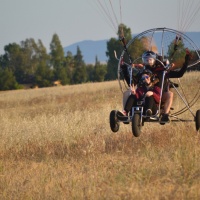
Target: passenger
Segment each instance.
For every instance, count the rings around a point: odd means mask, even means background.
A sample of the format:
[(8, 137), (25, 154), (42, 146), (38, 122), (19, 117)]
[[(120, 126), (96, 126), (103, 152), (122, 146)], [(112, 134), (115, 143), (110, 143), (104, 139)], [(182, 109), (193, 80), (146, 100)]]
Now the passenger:
[(145, 114), (150, 117), (151, 116), (156, 114), (158, 109), (158, 105), (160, 100), (160, 93), (161, 91), (159, 87), (154, 85), (157, 83), (158, 79), (151, 81), (153, 75), (151, 71), (147, 70), (145, 70), (138, 76), (140, 77), (139, 80), (136, 90), (134, 86), (131, 86), (131, 94), (128, 98), (124, 108), (123, 114), (126, 115), (130, 112), (133, 106), (136, 105), (137, 102), (140, 101), (144, 100), (145, 101), (144, 108), (144, 114)]

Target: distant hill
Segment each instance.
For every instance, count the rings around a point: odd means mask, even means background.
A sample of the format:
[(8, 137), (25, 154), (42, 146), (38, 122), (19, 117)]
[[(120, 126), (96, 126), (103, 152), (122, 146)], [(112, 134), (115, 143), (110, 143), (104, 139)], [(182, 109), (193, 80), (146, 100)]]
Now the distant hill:
[(106, 54), (107, 46), (107, 41), (109, 40), (100, 40), (96, 41), (88, 40), (83, 40), (85, 41), (78, 42), (64, 48), (64, 52), (67, 53), (67, 51), (73, 52), (71, 53), (74, 55), (75, 55), (77, 51), (77, 47), (78, 45), (81, 51), (83, 56), (83, 61), (84, 59), (85, 63), (90, 64), (95, 63), (95, 59), (97, 55), (99, 61), (102, 62), (106, 62), (107, 60)]
[[(83, 56), (83, 58), (86, 64), (93, 64), (95, 61), (96, 56), (97, 56), (99, 61), (102, 62), (107, 62), (108, 58), (106, 56), (107, 46), (107, 42), (108, 40), (104, 39), (106, 40), (91, 41), (93, 40), (86, 40), (75, 43), (66, 47), (64, 47), (64, 51), (66, 54), (68, 50), (73, 53), (71, 54), (75, 55), (77, 51), (77, 46), (79, 46)], [(195, 42), (198, 47), (200, 47), (200, 32), (186, 32), (188, 33), (184, 33)]]

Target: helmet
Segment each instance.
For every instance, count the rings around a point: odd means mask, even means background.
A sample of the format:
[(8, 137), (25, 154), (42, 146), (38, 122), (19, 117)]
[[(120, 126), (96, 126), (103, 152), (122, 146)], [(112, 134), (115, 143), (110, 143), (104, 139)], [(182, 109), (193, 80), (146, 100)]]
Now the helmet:
[(152, 77), (153, 74), (150, 70), (147, 69), (143, 70), (141, 73), (140, 71), (139, 80), (143, 80), (142, 81), (144, 80), (143, 77), (144, 74), (149, 75), (147, 76)]
[(152, 75), (152, 72), (150, 70), (146, 69), (144, 70), (140, 73), (138, 85), (140, 87), (146, 85), (146, 86), (150, 84)]
[(157, 56), (155, 55), (157, 54), (152, 51), (145, 51), (147, 52), (143, 53), (142, 58), (143, 63), (146, 65), (154, 66), (153, 65), (155, 64), (156, 58)]
[(150, 75), (151, 76), (154, 74), (148, 69), (144, 69), (141, 73), (141, 75), (146, 74)]

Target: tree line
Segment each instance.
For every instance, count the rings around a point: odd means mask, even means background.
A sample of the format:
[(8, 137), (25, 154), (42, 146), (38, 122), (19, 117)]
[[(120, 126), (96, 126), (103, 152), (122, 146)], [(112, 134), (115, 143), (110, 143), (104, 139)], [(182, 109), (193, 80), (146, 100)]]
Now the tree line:
[[(96, 56), (94, 64), (85, 64), (81, 50), (77, 45), (77, 50), (74, 56), (69, 50), (65, 56), (64, 50), (61, 43), (58, 35), (54, 34), (50, 43), (50, 52), (47, 51), (41, 40), (36, 41), (32, 38), (24, 40), (19, 44), (15, 43), (11, 43), (5, 46), (4, 47), (4, 54), (0, 56), (0, 90), (22, 89), (25, 84), (33, 85), (32, 87), (38, 86), (39, 87), (48, 87), (52, 86), (55, 81), (59, 80), (62, 85), (73, 84), (78, 84), (88, 82), (100, 82), (110, 80), (115, 80), (117, 77), (117, 68), (118, 62), (114, 56), (114, 50), (120, 53), (123, 49), (123, 47), (119, 41), (119, 38), (111, 38), (107, 43), (107, 48), (106, 55), (108, 58), (108, 62), (105, 64), (100, 63), (97, 56)], [(131, 39), (131, 30), (124, 25), (124, 31), (126, 34), (125, 36), (127, 41)]]
[(105, 75), (107, 72), (106, 65), (99, 62), (97, 57), (94, 65), (86, 65), (83, 59), (82, 53), (79, 47), (77, 47), (76, 55), (72, 55), (72, 52), (67, 52), (67, 55), (64, 54), (64, 51), (58, 36), (57, 34), (54, 34), (51, 41), (50, 46), (50, 53), (48, 53), (41, 40), (36, 43), (34, 39), (27, 39), (19, 44), (14, 43), (6, 45), (4, 48), (5, 53), (0, 56), (0, 90), (4, 90), (17, 89), (22, 88), (22, 85), (27, 84), (31, 84), (34, 88), (34, 86), (43, 87), (47, 87), (52, 86), (54, 81), (59, 80), (63, 85), (70, 84), (75, 84), (82, 83), (90, 81), (104, 81)]
[[(100, 82), (110, 80), (115, 80), (117, 77), (117, 68), (118, 62), (114, 56), (114, 49), (117, 52), (122, 52), (124, 46), (119, 42), (119, 38), (111, 38), (107, 43), (107, 48), (106, 55), (109, 61), (105, 64), (100, 63), (97, 56), (96, 56), (94, 64), (85, 64), (81, 50), (77, 45), (77, 51), (75, 55), (68, 51), (66, 55), (65, 54), (58, 35), (54, 33), (50, 45), (50, 52), (48, 53), (41, 40), (36, 41), (33, 39), (27, 39), (19, 44), (14, 43), (9, 44), (4, 47), (4, 54), (0, 56), (0, 90), (22, 89), (24, 84), (41, 87), (51, 87), (55, 81), (59, 80), (62, 85), (73, 84), (78, 84), (88, 82)], [(129, 52), (131, 52), (131, 57), (134, 59), (140, 56), (145, 50), (145, 37), (141, 40), (134, 40), (134, 44), (129, 47)], [(124, 31), (124, 36), (127, 42), (132, 39), (131, 29), (123, 25)], [(128, 57), (124, 54), (124, 59), (128, 61)], [(120, 25), (119, 27), (119, 33), (120, 31)]]

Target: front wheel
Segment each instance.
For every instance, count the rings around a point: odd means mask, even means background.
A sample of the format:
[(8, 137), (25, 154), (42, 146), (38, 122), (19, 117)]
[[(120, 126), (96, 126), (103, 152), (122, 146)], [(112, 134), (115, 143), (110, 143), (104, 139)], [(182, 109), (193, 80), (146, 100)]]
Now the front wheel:
[(132, 132), (135, 137), (138, 137), (140, 135), (142, 126), (141, 121), (141, 115), (139, 113), (135, 113), (132, 118)]
[(199, 131), (200, 127), (200, 110), (197, 110), (196, 115), (195, 122), (196, 126), (196, 130)]
[(119, 129), (119, 123), (117, 119), (117, 111), (116, 110), (112, 110), (110, 113), (110, 127), (113, 132), (117, 132)]

